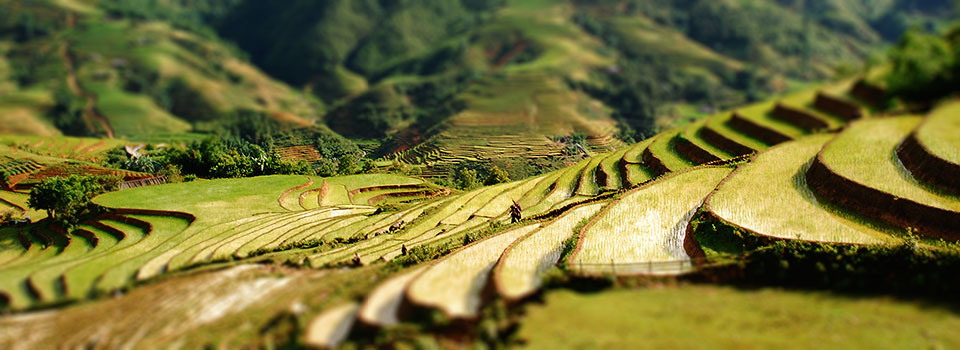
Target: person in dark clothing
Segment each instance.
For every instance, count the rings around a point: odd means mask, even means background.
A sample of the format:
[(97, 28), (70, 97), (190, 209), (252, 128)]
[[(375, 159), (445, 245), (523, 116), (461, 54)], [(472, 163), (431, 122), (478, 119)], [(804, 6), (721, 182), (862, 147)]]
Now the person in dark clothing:
[(521, 212), (522, 214), (522, 208), (518, 202), (514, 201), (513, 200), (513, 204), (510, 209), (511, 215), (511, 219), (512, 223), (516, 223), (522, 219)]

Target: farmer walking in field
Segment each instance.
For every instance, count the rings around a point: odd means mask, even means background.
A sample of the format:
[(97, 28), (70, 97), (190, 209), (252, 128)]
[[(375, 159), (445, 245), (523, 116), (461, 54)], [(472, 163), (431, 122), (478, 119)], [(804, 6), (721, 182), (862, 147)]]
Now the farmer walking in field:
[(519, 203), (518, 203), (514, 200), (512, 205), (510, 209), (511, 213), (511, 217), (512, 223), (516, 223), (522, 219), (521, 212), (522, 212), (522, 208)]

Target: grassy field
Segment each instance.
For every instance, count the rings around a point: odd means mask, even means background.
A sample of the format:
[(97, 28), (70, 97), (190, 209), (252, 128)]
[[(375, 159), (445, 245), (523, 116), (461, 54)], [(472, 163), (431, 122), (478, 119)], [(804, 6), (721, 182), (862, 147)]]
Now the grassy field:
[(960, 133), (956, 132), (960, 129), (960, 103), (951, 102), (945, 105), (940, 106), (929, 115), (926, 120), (916, 131), (918, 141), (934, 155), (942, 159), (955, 164), (960, 164), (960, 146)]
[[(285, 212), (278, 202), (278, 198), (284, 191), (304, 184), (305, 176), (267, 176), (249, 179), (236, 179), (214, 180), (146, 187), (103, 195), (95, 199), (97, 203), (108, 207), (123, 208), (134, 208), (183, 211), (196, 215), (199, 219), (181, 233), (163, 233), (171, 238), (160, 247), (145, 254), (141, 259), (147, 259), (139, 270), (137, 278), (149, 278), (163, 271), (166, 267), (177, 268), (189, 263), (203, 260), (197, 258), (221, 256), (212, 254), (219, 245), (215, 243), (242, 231), (248, 239), (263, 238), (252, 241), (269, 245), (277, 243), (272, 239), (290, 232), (284, 231), (269, 231), (277, 227), (283, 218), (278, 217), (271, 221), (256, 221), (256, 216)], [(391, 175), (378, 175), (374, 174), (332, 178), (327, 179), (329, 183), (352, 189), (363, 187), (369, 184), (416, 184), (422, 180)], [(287, 221), (294, 221), (299, 213), (293, 213)], [(232, 239), (231, 247), (242, 242)], [(273, 236), (262, 236), (261, 233), (269, 233)], [(316, 178), (315, 182), (320, 182), (324, 179)]]
[[(13, 147), (24, 152), (19, 154), (13, 153), (8, 155), (15, 158), (37, 158), (31, 154), (54, 158), (62, 158), (58, 162), (65, 158), (77, 160), (97, 161), (102, 158), (104, 152), (116, 147), (133, 143), (120, 139), (107, 139), (72, 137), (65, 136), (47, 137), (19, 134), (0, 135), (0, 143)], [(7, 150), (3, 150), (0, 154), (5, 154)]]
[(947, 194), (936, 193), (928, 190), (908, 173), (896, 158), (895, 148), (921, 121), (920, 117), (902, 117), (866, 120), (853, 123), (825, 147), (822, 153), (822, 161), (841, 176), (872, 188), (915, 202), (952, 211), (960, 211), (960, 198)]
[[(585, 274), (605, 273), (622, 274), (677, 274), (693, 268), (685, 263), (689, 258), (683, 244), (688, 222), (708, 194), (733, 169), (707, 167), (680, 173), (651, 183), (625, 195), (605, 209), (597, 218), (581, 231), (577, 248), (569, 258), (569, 268)], [(656, 268), (646, 263), (657, 263)]]
[(861, 349), (952, 348), (960, 345), (960, 335), (953, 330), (960, 325), (960, 317), (947, 309), (921, 303), (877, 297), (834, 295), (820, 292), (800, 292), (772, 289), (740, 290), (728, 287), (698, 286), (694, 285), (637, 290), (614, 290), (601, 293), (581, 294), (564, 290), (547, 293), (545, 304), (528, 306), (527, 316), (521, 323), (518, 337), (526, 341), (525, 349), (611, 349), (615, 348), (700, 349), (706, 347), (718, 349)]
[[(807, 186), (805, 174), (809, 164), (823, 145), (834, 136), (827, 134), (814, 136), (776, 146), (761, 153), (748, 164), (744, 165), (727, 179), (708, 200), (710, 209), (719, 217), (737, 226), (765, 235), (780, 238), (824, 242), (870, 244), (889, 243), (898, 241), (861, 223), (862, 219), (841, 214), (820, 203)], [(764, 179), (762, 187), (757, 185), (757, 179)]]

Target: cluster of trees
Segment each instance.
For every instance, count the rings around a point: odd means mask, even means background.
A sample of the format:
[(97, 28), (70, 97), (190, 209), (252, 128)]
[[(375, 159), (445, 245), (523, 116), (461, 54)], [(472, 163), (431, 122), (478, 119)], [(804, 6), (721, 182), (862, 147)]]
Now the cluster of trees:
[(28, 205), (34, 209), (47, 211), (49, 217), (65, 227), (72, 227), (78, 224), (82, 218), (98, 211), (98, 207), (91, 200), (98, 195), (103, 193), (117, 190), (123, 178), (115, 176), (82, 176), (72, 175), (68, 177), (55, 177), (47, 178), (31, 190)]
[(184, 146), (172, 146), (157, 150), (146, 149), (146, 154), (136, 158), (128, 158), (123, 149), (116, 149), (110, 152), (106, 161), (107, 165), (127, 170), (164, 175), (176, 179), (183, 175), (186, 179), (197, 178), (235, 178), (265, 175), (288, 174), (314, 175), (314, 171), (310, 164), (304, 161), (290, 161), (282, 159), (277, 155), (269, 153), (259, 146), (248, 142), (212, 137), (201, 141), (196, 141)]
[(511, 181), (508, 173), (495, 164), (482, 162), (467, 162), (461, 164), (449, 172), (447, 177), (436, 180), (439, 185), (455, 188), (461, 190), (472, 190), (484, 186), (488, 186)]
[(930, 34), (915, 30), (908, 31), (890, 52), (889, 59), (892, 69), (887, 77), (888, 92), (895, 96), (911, 101), (932, 101), (960, 90), (960, 27), (957, 27), (944, 36)]

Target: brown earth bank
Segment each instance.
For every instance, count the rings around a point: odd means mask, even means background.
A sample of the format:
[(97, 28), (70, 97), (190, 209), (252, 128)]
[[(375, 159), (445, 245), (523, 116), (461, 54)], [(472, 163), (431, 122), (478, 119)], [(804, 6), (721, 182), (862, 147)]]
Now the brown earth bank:
[(608, 184), (607, 183), (610, 177), (603, 168), (601, 164), (597, 164), (594, 174), (594, 180), (597, 185), (602, 189), (606, 188)]
[(705, 164), (721, 160), (720, 158), (693, 143), (682, 136), (679, 136), (671, 141), (674, 142), (674, 147), (680, 155), (696, 164)]
[(915, 133), (910, 133), (897, 148), (896, 151), (899, 159), (903, 165), (915, 178), (932, 185), (946, 190), (955, 194), (960, 195), (960, 165), (948, 161), (938, 157), (925, 148), (918, 140)]
[(667, 168), (665, 164), (658, 158), (653, 154), (648, 146), (641, 154), (642, 164), (646, 167), (653, 173), (654, 177), (658, 177), (664, 174), (671, 172), (671, 169)]
[(769, 145), (774, 145), (792, 140), (792, 138), (779, 132), (760, 125), (744, 117), (738, 112), (734, 112), (728, 123), (733, 128), (757, 139)]
[(752, 153), (756, 150), (736, 142), (718, 133), (711, 128), (705, 126), (699, 130), (699, 136), (704, 140), (733, 155), (738, 156)]
[(829, 126), (826, 122), (803, 110), (787, 106), (780, 103), (778, 103), (770, 113), (773, 118), (778, 119), (797, 126), (807, 130), (820, 130), (828, 128)]
[(413, 197), (419, 197), (425, 199), (432, 198), (437, 196), (444, 192), (443, 190), (423, 189), (424, 190), (413, 191), (395, 192), (382, 194), (372, 197), (368, 200), (368, 204), (375, 205), (380, 202), (384, 200), (392, 198)]
[(874, 107), (880, 107), (884, 105), (887, 99), (887, 94), (884, 89), (871, 85), (863, 80), (858, 80), (850, 90), (850, 95), (869, 104)]
[(161, 210), (146, 209), (128, 208), (113, 208), (111, 209), (114, 213), (128, 215), (160, 216), (166, 216), (178, 218), (186, 220), (191, 224), (196, 220), (196, 217), (192, 214), (184, 212)]
[(388, 185), (374, 186), (360, 188), (349, 191), (349, 194), (354, 195), (364, 192), (383, 190), (398, 189), (415, 189), (425, 187), (421, 182), (417, 184)]
[(838, 174), (827, 166), (818, 154), (806, 174), (806, 179), (809, 187), (817, 196), (863, 215), (881, 220), (900, 227), (916, 229), (920, 234), (932, 237), (953, 240), (960, 240), (960, 213), (932, 207), (925, 205), (884, 192), (850, 180)]
[(863, 113), (859, 106), (843, 99), (825, 94), (821, 92), (817, 94), (814, 103), (814, 107), (818, 110), (840, 117), (849, 121), (859, 119), (863, 117)]

